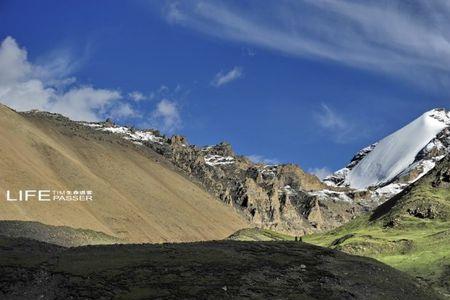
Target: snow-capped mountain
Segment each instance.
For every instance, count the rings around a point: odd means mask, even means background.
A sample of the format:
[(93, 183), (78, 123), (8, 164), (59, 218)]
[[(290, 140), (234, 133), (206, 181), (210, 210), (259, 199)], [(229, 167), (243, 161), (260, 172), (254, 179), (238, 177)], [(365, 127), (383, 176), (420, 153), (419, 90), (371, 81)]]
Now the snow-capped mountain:
[(358, 189), (370, 189), (380, 195), (392, 195), (401, 191), (404, 187), (418, 179), (434, 168), (436, 162), (444, 157), (449, 152), (450, 138), (450, 112), (443, 109), (434, 109), (425, 113), (407, 125), (381, 140), (359, 151), (347, 166), (324, 179), (325, 183), (331, 186), (343, 186)]

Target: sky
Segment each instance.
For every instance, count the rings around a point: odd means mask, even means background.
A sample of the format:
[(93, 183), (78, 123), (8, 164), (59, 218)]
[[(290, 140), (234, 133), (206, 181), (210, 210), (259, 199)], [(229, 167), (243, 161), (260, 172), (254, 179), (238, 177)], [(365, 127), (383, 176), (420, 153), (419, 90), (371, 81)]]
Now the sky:
[(355, 152), (402, 127), (426, 111), (436, 107), (450, 108), (450, 3), (444, 0), (414, 1), (288, 0), (244, 1), (172, 1), (120, 0), (100, 1), (0, 0), (0, 102), (19, 110), (38, 109), (61, 113), (75, 120), (98, 121), (111, 117), (119, 124), (158, 129), (167, 135), (184, 134), (192, 144), (207, 145), (225, 141), (231, 143), (236, 153), (267, 163), (295, 163), (321, 177), (346, 165)]

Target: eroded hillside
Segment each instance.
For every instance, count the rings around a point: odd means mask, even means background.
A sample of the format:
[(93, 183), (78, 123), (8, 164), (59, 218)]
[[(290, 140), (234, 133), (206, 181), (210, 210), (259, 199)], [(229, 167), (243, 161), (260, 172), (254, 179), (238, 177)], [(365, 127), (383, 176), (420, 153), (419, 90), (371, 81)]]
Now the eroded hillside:
[[(0, 192), (2, 196), (0, 203), (0, 220), (38, 221), (50, 225), (64, 225), (76, 228), (89, 229), (131, 242), (195, 241), (200, 240), (221, 239), (241, 228), (248, 226), (244, 218), (230, 207), (217, 200), (181, 172), (163, 157), (148, 148), (137, 145), (113, 135), (100, 132), (58, 115), (42, 113), (19, 114), (4, 106), (0, 106)], [(93, 192), (93, 201), (59, 201), (41, 202), (34, 199), (27, 201), (7, 201), (3, 199), (7, 190), (14, 192), (27, 189), (68, 191), (89, 190)]]

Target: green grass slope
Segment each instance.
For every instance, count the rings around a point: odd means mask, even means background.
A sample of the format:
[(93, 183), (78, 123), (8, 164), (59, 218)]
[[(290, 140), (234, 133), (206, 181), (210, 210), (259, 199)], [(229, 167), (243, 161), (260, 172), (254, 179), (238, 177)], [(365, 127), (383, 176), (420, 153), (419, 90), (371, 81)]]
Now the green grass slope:
[(371, 257), (417, 277), (429, 283), (445, 296), (450, 298), (450, 163), (449, 158), (444, 158), (435, 169), (414, 184), (409, 188), (380, 206), (370, 214), (361, 216), (341, 227), (326, 233), (308, 236), (304, 237), (303, 241), (340, 250), (348, 253)]

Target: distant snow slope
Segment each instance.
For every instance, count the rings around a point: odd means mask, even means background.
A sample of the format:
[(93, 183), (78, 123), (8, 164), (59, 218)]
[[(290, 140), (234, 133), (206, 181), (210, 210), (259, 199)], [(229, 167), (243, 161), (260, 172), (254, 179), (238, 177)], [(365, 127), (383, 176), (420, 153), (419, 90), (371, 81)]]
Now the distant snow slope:
[(416, 155), (440, 132), (450, 124), (450, 114), (444, 110), (440, 109), (435, 109), (425, 113), (415, 120), (404, 127), (383, 139), (361, 160), (346, 174), (344, 184), (354, 188), (361, 189), (385, 183), (392, 179), (403, 171), (414, 162)]
[[(361, 150), (355, 155), (347, 166), (324, 179), (325, 183), (331, 186), (345, 186), (360, 189), (365, 189), (372, 186), (378, 187), (377, 191), (384, 195), (388, 190), (392, 197), (394, 191), (401, 191), (404, 187), (418, 179), (434, 167), (435, 163), (441, 159), (449, 152), (450, 146), (450, 113), (443, 109), (435, 109), (425, 113), (414, 121), (380, 141)], [(386, 186), (386, 184), (393, 184), (393, 186)]]

